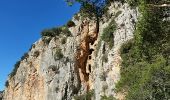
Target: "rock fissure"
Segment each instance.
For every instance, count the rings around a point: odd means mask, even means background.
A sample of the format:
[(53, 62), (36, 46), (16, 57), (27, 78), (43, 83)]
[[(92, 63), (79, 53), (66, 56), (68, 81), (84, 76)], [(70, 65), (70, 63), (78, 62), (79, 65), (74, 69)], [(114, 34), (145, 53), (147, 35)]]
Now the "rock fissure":
[(91, 72), (91, 64), (89, 63), (91, 59), (92, 61), (92, 53), (95, 51), (93, 50), (95, 49), (91, 48), (94, 44), (98, 37), (98, 35), (97, 30), (99, 30), (99, 29), (95, 29), (97, 28), (98, 28), (96, 24), (96, 26), (94, 30), (91, 32), (89, 32), (89, 24), (87, 21), (85, 26), (84, 24), (83, 28), (81, 24), (82, 33), (81, 34), (83, 35), (82, 38), (80, 45), (80, 47), (77, 51), (76, 56), (77, 65), (79, 69), (79, 71), (81, 82), (85, 82), (86, 86), (86, 90), (88, 91), (90, 87), (89, 84), (89, 75)]

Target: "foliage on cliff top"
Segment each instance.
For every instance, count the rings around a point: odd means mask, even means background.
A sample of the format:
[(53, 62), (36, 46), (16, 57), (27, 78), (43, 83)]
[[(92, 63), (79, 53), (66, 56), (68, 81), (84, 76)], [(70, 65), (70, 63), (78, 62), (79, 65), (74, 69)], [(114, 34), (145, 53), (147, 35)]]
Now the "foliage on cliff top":
[(113, 35), (117, 27), (115, 20), (116, 19), (112, 19), (112, 20), (106, 28), (104, 28), (103, 33), (101, 36), (101, 39), (106, 42), (109, 46), (111, 49), (113, 47), (114, 43), (114, 35)]
[(16, 64), (14, 65), (14, 69), (12, 71), (9, 75), (11, 77), (15, 76), (18, 69), (20, 65), (20, 61), (16, 62)]
[(117, 91), (121, 91), (125, 90), (128, 93), (126, 97), (127, 100), (168, 100), (170, 97), (170, 88), (169, 90), (170, 84), (170, 51), (170, 40), (169, 42), (170, 36), (170, 28), (169, 30), (170, 22), (168, 21), (163, 21), (162, 10), (161, 8), (155, 8), (149, 7), (147, 6), (148, 2), (141, 2), (140, 7), (139, 5), (140, 11), (142, 15), (139, 19), (135, 33), (135, 38), (122, 46), (121, 53), (122, 59), (123, 59), (121, 71), (121, 78), (118, 84), (117, 85)]
[(50, 29), (46, 29), (41, 32), (41, 36), (44, 37), (44, 36), (48, 37), (52, 37), (59, 36), (61, 34), (63, 34), (67, 36), (71, 36), (71, 32), (69, 30), (67, 26), (64, 26), (60, 27), (55, 27)]

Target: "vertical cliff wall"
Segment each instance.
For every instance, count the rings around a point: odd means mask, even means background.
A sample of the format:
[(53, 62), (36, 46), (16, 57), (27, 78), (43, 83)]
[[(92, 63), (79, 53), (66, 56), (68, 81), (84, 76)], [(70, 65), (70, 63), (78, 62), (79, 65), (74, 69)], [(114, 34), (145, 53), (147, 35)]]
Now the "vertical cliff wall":
[[(46, 43), (49, 37), (44, 37), (39, 40), (35, 43), (33, 45), (26, 57), (19, 62), (18, 67), (15, 74), (10, 76), (7, 82), (7, 86), (5, 90), (4, 100), (70, 100), (79, 95), (85, 94), (93, 89), (96, 100), (100, 100), (102, 96), (112, 96), (122, 100), (124, 96), (124, 93), (115, 94), (115, 85), (120, 78), (120, 70), (121, 58), (119, 52), (120, 46), (127, 41), (133, 38), (133, 33), (135, 28), (135, 24), (137, 20), (137, 9), (132, 9), (125, 3), (115, 2), (110, 5), (108, 12), (102, 17), (102, 19), (100, 22), (99, 33), (96, 32), (96, 22), (92, 20), (88, 19), (81, 20), (83, 19), (78, 13), (79, 20), (74, 17), (72, 19), (75, 24), (75, 26), (69, 28), (72, 36), (66, 36), (65, 34), (61, 34), (58, 36), (50, 37), (49, 43)], [(116, 27), (115, 31), (112, 33), (112, 47), (109, 46), (108, 43), (103, 41), (101, 37), (104, 29), (108, 27), (112, 20), (114, 20)]]

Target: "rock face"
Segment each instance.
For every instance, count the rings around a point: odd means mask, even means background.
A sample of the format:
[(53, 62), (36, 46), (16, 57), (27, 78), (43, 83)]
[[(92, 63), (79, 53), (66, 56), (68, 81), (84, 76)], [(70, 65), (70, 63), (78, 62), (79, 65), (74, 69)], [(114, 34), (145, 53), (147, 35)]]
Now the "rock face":
[(3, 96), (3, 92), (1, 90), (0, 92), (0, 100), (2, 100)]
[[(125, 3), (115, 2), (109, 7), (108, 16), (109, 17), (103, 16), (101, 23), (100, 21), (99, 33), (96, 32), (96, 25), (95, 21), (86, 19), (84, 20), (76, 20), (74, 17), (73, 19), (75, 26), (68, 29), (71, 31), (72, 36), (66, 37), (63, 35), (52, 37), (49, 43), (45, 43), (43, 38), (34, 43), (31, 50), (29, 51), (27, 56), (21, 61), (15, 75), (8, 78), (8, 83), (9, 85), (6, 87), (4, 95), (4, 100), (71, 100), (74, 96), (84, 94), (88, 91), (94, 90), (95, 99), (100, 100), (102, 96), (113, 96), (121, 100), (123, 99), (124, 94), (116, 94), (114, 88), (115, 90), (115, 85), (120, 78), (120, 70), (121, 58), (119, 52), (120, 46), (127, 41), (133, 38), (133, 34), (138, 15), (137, 13), (137, 9), (132, 9)], [(114, 37), (114, 45), (111, 49), (100, 37), (102, 35), (103, 29), (107, 27), (111, 20), (115, 20), (117, 27), (116, 31), (113, 33)], [(62, 43), (62, 38), (67, 38), (66, 43)], [(61, 57), (57, 57), (57, 55), (62, 55)], [(61, 54), (55, 54), (59, 52)]]

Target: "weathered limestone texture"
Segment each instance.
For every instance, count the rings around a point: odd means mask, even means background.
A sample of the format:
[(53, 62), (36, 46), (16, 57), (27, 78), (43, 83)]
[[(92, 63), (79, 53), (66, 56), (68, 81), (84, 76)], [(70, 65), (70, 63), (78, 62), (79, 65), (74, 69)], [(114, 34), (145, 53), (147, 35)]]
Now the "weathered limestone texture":
[[(99, 27), (99, 32), (96, 31), (96, 22), (92, 20), (86, 19), (82, 20), (79, 13), (80, 20), (72, 19), (76, 26), (69, 28), (72, 36), (66, 37), (66, 43), (61, 43), (62, 39), (66, 35), (60, 35), (52, 38), (48, 44), (45, 43), (43, 38), (42, 38), (32, 45), (32, 49), (28, 52), (28, 56), (20, 62), (18, 70), (14, 76), (9, 77), (8, 81), (9, 85), (6, 87), (4, 95), (4, 100), (71, 100), (74, 96), (83, 94), (90, 90), (94, 90), (95, 99), (100, 100), (102, 96), (114, 96), (119, 100), (123, 100), (124, 94), (115, 94), (115, 85), (120, 78), (121, 58), (119, 52), (120, 46), (124, 43), (133, 38), (133, 34), (135, 29), (135, 24), (137, 20), (138, 13), (137, 9), (131, 9), (126, 3), (114, 2), (109, 8), (108, 12), (108, 16), (103, 16), (100, 22)], [(107, 27), (111, 20), (115, 20), (117, 27), (116, 31), (113, 33), (114, 37), (114, 45), (111, 49), (103, 40), (102, 42), (101, 36), (103, 32), (103, 29)], [(56, 57), (57, 50), (60, 50), (62, 57)]]

